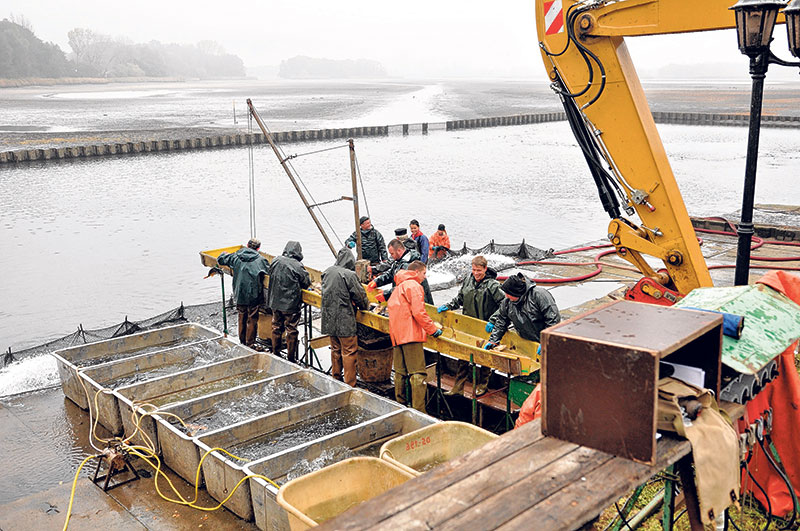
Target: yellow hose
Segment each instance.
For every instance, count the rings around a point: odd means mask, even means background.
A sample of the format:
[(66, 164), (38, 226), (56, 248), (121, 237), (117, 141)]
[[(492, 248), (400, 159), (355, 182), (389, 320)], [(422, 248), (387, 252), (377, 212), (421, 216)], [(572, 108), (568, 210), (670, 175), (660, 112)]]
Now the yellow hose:
[(63, 531), (66, 531), (71, 515), (71, 510), (73, 505), (76, 487), (79, 474), (84, 465), (91, 459), (97, 457), (102, 457), (96, 454), (95, 455), (91, 455), (84, 459), (76, 471), (72, 486), (69, 504), (68, 506), (66, 519), (64, 524)]

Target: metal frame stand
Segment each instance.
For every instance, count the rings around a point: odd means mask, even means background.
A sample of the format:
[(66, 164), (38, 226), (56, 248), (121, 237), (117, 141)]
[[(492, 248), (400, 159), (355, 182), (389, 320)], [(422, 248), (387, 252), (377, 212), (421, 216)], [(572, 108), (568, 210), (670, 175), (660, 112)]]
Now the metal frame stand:
[(442, 418), (442, 403), (444, 403), (450, 419), (454, 418), (452, 411), (442, 390), (441, 385), (441, 353), (436, 350), (436, 389), (431, 397), (426, 404), (426, 409), (433, 400), (435, 396), (436, 402), (437, 417)]
[[(676, 491), (676, 481), (669, 479), (665, 480), (665, 487), (663, 504), (662, 509), (662, 528), (666, 531), (671, 531), (673, 528)], [(667, 473), (671, 476), (675, 475), (674, 465), (667, 468)]]
[(511, 410), (510, 390), (511, 376), (510, 374), (506, 374), (506, 408), (504, 416), (495, 426), (492, 430), (496, 432), (499, 428), (501, 424), (505, 423), (505, 431), (511, 431), (514, 426), (513, 416)]
[[(109, 470), (105, 475), (98, 477), (102, 463), (105, 459), (105, 455), (98, 456), (98, 464), (93, 477), (92, 482), (97, 485), (99, 481), (104, 481), (102, 488), (104, 492), (139, 479), (139, 475), (131, 463), (127, 455), (123, 454), (124, 464), (123, 468), (119, 469), (114, 468), (110, 463), (109, 466)], [(110, 481), (113, 476), (126, 470), (132, 473), (133, 477), (127, 479), (109, 486)]]
[(310, 342), (313, 336), (313, 329), (312, 312), (310, 306), (304, 303), (303, 308), (304, 345), (304, 353), (301, 359), (301, 364), (307, 367), (324, 373), (329, 374), (331, 370), (325, 371), (314, 349), (311, 347)]

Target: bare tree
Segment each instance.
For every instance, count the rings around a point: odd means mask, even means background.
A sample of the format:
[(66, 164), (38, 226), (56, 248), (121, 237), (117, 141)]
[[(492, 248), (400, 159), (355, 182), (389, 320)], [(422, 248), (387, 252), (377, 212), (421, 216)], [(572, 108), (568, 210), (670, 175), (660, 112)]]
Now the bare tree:
[(10, 21), (34, 33), (34, 29), (32, 24), (30, 20), (22, 14), (10, 13)]

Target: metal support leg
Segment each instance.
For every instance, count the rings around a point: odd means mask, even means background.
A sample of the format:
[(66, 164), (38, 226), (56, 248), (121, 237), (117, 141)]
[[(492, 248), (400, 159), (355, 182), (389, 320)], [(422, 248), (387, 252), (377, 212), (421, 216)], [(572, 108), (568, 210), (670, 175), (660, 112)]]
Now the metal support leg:
[(303, 309), (304, 332), (305, 340), (305, 346), (304, 355), (302, 359), (302, 364), (309, 368), (318, 370), (330, 375), (330, 371), (325, 371), (318, 357), (314, 348), (310, 346), (310, 341), (313, 337), (313, 320), (311, 307), (307, 304), (303, 304)]
[(640, 485), (635, 490), (631, 496), (629, 497), (624, 506), (620, 511), (619, 520), (611, 528), (612, 531), (621, 531), (625, 523), (628, 519), (628, 515), (633, 508), (641, 493), (644, 488), (644, 485)]
[(225, 337), (227, 337), (229, 332), (227, 322), (227, 315), (225, 294), (224, 283), (224, 274), (220, 273), (219, 275), (221, 280), (222, 307), (223, 325), (223, 332)]
[[(441, 353), (437, 351), (436, 354), (436, 389), (434, 393), (436, 401), (437, 418), (442, 418), (442, 402), (448, 411), (449, 418), (453, 418), (453, 414), (445, 395), (444, 394), (441, 387)], [(430, 403), (434, 397), (432, 397), (428, 402)]]
[(474, 362), (473, 354), (470, 354), (470, 365), (472, 373), (472, 424), (477, 426), (477, 397), (476, 393), (477, 379), (477, 368)]
[(511, 375), (507, 373), (506, 384), (506, 412), (505, 416), (506, 424), (506, 431), (510, 431), (512, 429), (513, 425), (512, 421), (513, 419), (511, 412), (510, 387), (511, 379)]
[[(675, 503), (675, 481), (668, 479), (665, 482), (664, 498), (662, 512), (662, 527), (664, 531), (672, 531), (673, 527)], [(667, 473), (674, 477), (675, 469), (674, 464), (667, 468)]]

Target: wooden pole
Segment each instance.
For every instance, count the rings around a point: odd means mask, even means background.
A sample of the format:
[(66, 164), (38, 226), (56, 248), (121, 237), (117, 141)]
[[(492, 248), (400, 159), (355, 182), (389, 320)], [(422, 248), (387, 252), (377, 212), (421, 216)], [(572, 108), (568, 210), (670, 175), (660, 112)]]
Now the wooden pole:
[(247, 103), (249, 111), (259, 126), (267, 141), (269, 143), (302, 201), (335, 258), (338, 253), (335, 248), (302, 191), (286, 162), (281, 156), (281, 154), (273, 140), (272, 136), (267, 130), (255, 109), (249, 97)]
[(362, 251), (362, 237), (360, 227), (360, 218), (358, 198), (358, 192), (356, 166), (355, 159), (354, 142), (351, 137), (348, 141), (350, 153), (351, 174), (352, 182), (353, 205), (355, 221), (356, 244), (357, 254), (357, 259), (360, 260), (363, 258)]

